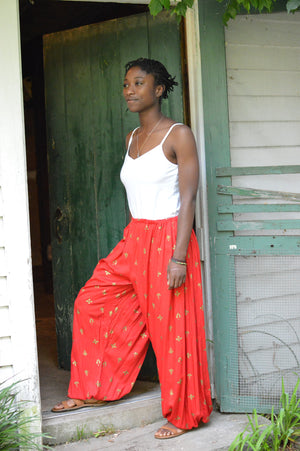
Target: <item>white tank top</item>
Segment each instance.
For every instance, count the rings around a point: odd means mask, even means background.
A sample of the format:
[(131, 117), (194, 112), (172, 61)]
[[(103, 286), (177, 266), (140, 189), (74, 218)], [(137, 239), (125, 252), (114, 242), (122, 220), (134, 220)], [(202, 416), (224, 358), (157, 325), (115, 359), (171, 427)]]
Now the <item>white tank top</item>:
[(129, 156), (129, 151), (133, 136), (137, 128), (133, 131), (130, 138), (126, 155), (120, 175), (121, 180), (125, 187), (130, 211), (133, 218), (140, 219), (148, 219), (153, 220), (170, 218), (178, 215), (180, 207), (180, 198), (178, 178), (178, 165), (171, 162), (167, 159), (163, 151), (163, 145), (174, 126), (183, 124), (174, 123), (169, 129), (160, 144), (135, 159)]

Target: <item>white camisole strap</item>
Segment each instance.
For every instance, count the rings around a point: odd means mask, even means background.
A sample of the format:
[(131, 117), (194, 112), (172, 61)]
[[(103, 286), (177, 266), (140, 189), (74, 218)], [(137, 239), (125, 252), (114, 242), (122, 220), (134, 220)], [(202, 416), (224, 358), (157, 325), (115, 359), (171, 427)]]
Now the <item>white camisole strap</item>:
[[(162, 140), (160, 144), (160, 146), (163, 146), (164, 143), (167, 138), (174, 127), (178, 125), (184, 125), (181, 123), (175, 123), (170, 127)], [(132, 142), (132, 141), (135, 131), (140, 127), (136, 127), (132, 132), (130, 137), (127, 149), (127, 151), (128, 153)]]
[(163, 146), (164, 143), (167, 138), (171, 132), (174, 127), (178, 125), (184, 125), (181, 123), (176, 123), (174, 124), (169, 128), (160, 145)]
[(130, 137), (127, 149), (128, 152), (130, 148), (132, 142), (133, 136), (135, 132), (139, 127), (136, 127), (132, 132)]

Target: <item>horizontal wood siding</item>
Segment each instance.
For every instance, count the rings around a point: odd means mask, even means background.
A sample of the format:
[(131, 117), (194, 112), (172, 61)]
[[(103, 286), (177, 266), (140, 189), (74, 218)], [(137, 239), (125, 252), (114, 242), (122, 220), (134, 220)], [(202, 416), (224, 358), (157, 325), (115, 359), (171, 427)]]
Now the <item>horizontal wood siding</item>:
[(5, 252), (4, 216), (4, 211), (2, 187), (0, 185), (0, 381), (4, 380), (11, 376), (13, 367), (11, 336), (11, 324), (9, 308), (9, 303), (7, 293), (7, 266)]
[[(232, 217), (218, 223), (219, 230), (235, 229), (234, 236), (273, 236), (300, 235), (300, 215), (298, 207), (291, 211), (288, 206), (276, 208), (276, 204), (299, 204), (298, 195), (300, 191), (300, 173), (277, 174), (268, 169), (269, 174), (258, 174), (253, 167), (262, 166), (295, 166), (300, 164), (300, 12), (290, 16), (285, 13), (277, 13), (272, 15), (240, 16), (230, 23), (225, 32), (230, 132), (231, 167), (250, 167), (248, 176), (246, 168), (236, 174), (231, 173), (232, 186), (246, 189), (232, 191), (233, 199)], [(242, 255), (234, 257), (235, 278), (231, 283), (236, 293), (239, 349), (239, 395), (256, 396), (277, 397), (281, 390), (281, 377), (284, 376), (288, 389), (292, 388), (300, 369), (300, 256), (284, 255), (284, 246), (277, 255), (261, 256)], [(231, 188), (220, 187), (224, 194)], [(264, 210), (265, 203), (273, 206)]]

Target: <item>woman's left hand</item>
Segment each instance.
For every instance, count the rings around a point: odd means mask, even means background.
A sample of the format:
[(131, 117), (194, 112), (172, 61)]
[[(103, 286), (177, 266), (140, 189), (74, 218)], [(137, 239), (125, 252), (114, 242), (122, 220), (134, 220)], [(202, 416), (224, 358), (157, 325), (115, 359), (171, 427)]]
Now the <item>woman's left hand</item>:
[(179, 288), (185, 281), (186, 277), (186, 267), (185, 265), (181, 265), (170, 260), (167, 270), (167, 278), (168, 288), (171, 289)]

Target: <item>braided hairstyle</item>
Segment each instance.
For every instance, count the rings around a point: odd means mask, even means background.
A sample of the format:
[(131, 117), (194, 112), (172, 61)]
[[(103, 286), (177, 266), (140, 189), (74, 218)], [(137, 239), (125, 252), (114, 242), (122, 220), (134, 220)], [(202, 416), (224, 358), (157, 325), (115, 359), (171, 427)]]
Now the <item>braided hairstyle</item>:
[(143, 58), (139, 58), (129, 62), (125, 66), (125, 74), (129, 70), (134, 67), (138, 67), (142, 70), (149, 74), (152, 74), (154, 78), (155, 86), (162, 85), (164, 88), (163, 94), (160, 98), (160, 103), (163, 98), (168, 98), (169, 93), (175, 88), (173, 87), (179, 85), (175, 80), (175, 78), (170, 75), (163, 64), (153, 59)]

